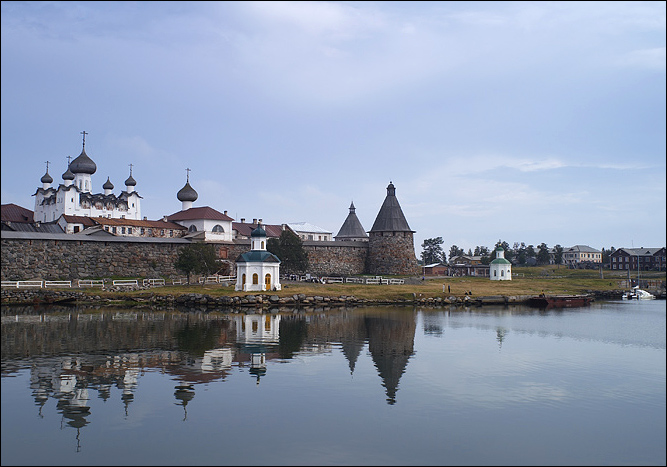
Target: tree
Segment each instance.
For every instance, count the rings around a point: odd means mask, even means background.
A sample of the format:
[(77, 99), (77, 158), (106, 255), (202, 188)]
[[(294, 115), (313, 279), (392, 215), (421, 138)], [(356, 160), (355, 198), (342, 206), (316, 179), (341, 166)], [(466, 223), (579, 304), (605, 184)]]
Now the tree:
[(555, 255), (554, 256), (555, 262), (559, 267), (561, 263), (562, 264), (564, 248), (559, 244), (558, 244), (554, 246)]
[(549, 264), (550, 258), (549, 249), (547, 245), (543, 242), (538, 247), (537, 260), (538, 264), (545, 265), (545, 264)]
[(267, 250), (277, 256), (281, 262), (281, 268), (284, 272), (293, 274), (305, 272), (308, 268), (308, 256), (303, 247), (301, 239), (294, 233), (290, 230), (282, 230), (281, 236), (277, 239), (273, 238), (269, 238), (267, 242)]
[(201, 243), (192, 243), (181, 248), (178, 253), (178, 257), (174, 265), (177, 270), (184, 272), (187, 276), (188, 283), (190, 283), (190, 275), (193, 273), (200, 273), (204, 275), (208, 275), (212, 272), (217, 271), (220, 267), (220, 263), (216, 255), (215, 247), (211, 244)]
[(441, 246), (443, 243), (442, 237), (437, 237), (435, 238), (425, 239), (421, 246), (423, 250), (421, 254), (421, 258), (424, 265), (447, 261), (444, 251), (443, 253)]

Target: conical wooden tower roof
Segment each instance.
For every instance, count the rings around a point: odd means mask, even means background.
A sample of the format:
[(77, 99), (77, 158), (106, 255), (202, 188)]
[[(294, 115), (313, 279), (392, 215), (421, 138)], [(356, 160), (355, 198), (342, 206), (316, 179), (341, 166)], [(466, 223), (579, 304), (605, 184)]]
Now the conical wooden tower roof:
[(337, 235), (333, 238), (337, 240), (368, 238), (367, 234), (359, 220), (355, 212), (355, 207), (353, 203), (351, 203), (348, 215)]
[(395, 195), (395, 187), (391, 181), (387, 188), (387, 194), (382, 206), (371, 229), (371, 232), (391, 231), (394, 232), (406, 231), (413, 232), (410, 228)]

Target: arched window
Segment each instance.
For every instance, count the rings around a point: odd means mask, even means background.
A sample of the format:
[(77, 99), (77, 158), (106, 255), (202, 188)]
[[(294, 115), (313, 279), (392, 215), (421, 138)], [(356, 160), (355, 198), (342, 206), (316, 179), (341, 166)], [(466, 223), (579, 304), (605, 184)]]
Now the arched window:
[(504, 276), (504, 270), (501, 270), (501, 277)]
[(253, 275), (253, 284), (256, 285), (258, 284), (258, 275), (259, 274), (255, 273)]
[(242, 276), (242, 285), (245, 285), (246, 281), (246, 276), (245, 272)]
[(188, 227), (188, 232), (196, 232), (197, 230), (196, 226), (193, 224)]
[(494, 277), (498, 276), (497, 275), (497, 270), (494, 270)]
[(224, 233), (224, 230), (222, 226), (218, 224), (217, 224), (213, 227), (212, 232), (220, 233)]
[(265, 249), (265, 245), (264, 241), (261, 241), (261, 249)]

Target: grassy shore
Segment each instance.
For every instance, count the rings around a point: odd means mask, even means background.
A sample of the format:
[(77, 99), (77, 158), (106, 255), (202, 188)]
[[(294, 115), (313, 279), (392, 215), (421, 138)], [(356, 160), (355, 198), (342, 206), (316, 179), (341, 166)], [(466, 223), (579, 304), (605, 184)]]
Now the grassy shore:
[[(423, 297), (463, 297), (468, 292), (477, 297), (494, 296), (515, 296), (544, 294), (578, 294), (594, 292), (609, 292), (629, 289), (625, 283), (628, 277), (627, 272), (613, 271), (602, 271), (602, 278), (599, 270), (576, 270), (553, 266), (513, 268), (513, 276), (511, 281), (492, 281), (488, 278), (476, 277), (437, 277), (431, 278), (392, 276), (406, 280), (406, 284), (398, 285), (327, 284), (286, 281), (282, 283), (283, 290), (263, 293), (285, 297), (297, 294), (328, 297), (353, 296), (357, 298), (373, 300), (400, 300), (411, 299), (416, 295)], [(139, 290), (125, 293), (140, 296), (152, 293), (163, 295), (177, 295), (193, 293), (205, 294), (214, 297), (248, 295), (256, 295), (257, 292), (236, 292), (233, 286), (226, 286), (219, 284), (192, 284), (188, 286), (168, 286), (151, 289), (151, 291)], [(641, 272), (641, 279), (666, 281), (666, 272)], [(108, 298), (117, 292), (88, 289), (88, 293)], [(631, 272), (632, 279), (636, 279), (636, 272)]]

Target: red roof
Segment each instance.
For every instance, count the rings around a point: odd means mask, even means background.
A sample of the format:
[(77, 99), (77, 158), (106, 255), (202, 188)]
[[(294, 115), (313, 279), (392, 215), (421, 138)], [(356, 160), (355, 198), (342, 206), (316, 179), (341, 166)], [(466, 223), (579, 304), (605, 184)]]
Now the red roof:
[[(236, 230), (238, 236), (250, 238), (252, 231), (259, 225), (256, 223), (238, 223), (234, 222), (231, 229)], [(279, 238), (283, 230), (283, 225), (273, 225), (261, 224), (266, 233), (267, 238)], [(285, 229), (291, 230), (289, 226), (285, 225)]]
[(33, 211), (27, 209), (12, 203), (1, 205), (1, 220), (6, 222), (29, 223), (33, 223)]
[(169, 216), (167, 216), (167, 220), (172, 221), (197, 220), (199, 219), (232, 221), (232, 218), (210, 207), (206, 206), (202, 207), (191, 208), (184, 211), (180, 211)]
[(79, 223), (84, 225), (84, 227), (90, 227), (96, 225), (93, 218), (85, 216), (67, 215), (63, 214), (62, 216), (65, 221), (69, 224), (75, 224)]

